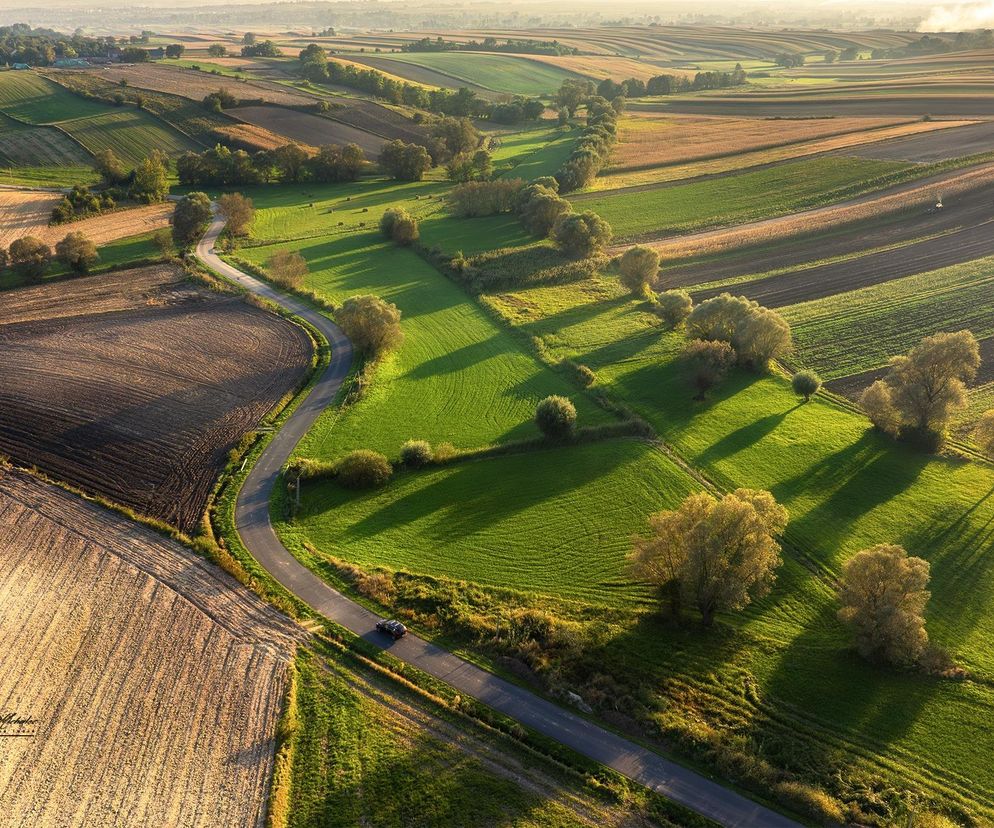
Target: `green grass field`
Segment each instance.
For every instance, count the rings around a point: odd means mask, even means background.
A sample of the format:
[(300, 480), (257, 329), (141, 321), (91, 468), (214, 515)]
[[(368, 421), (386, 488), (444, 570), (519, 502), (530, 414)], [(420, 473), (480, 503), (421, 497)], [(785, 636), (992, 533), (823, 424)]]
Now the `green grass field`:
[(383, 489), (357, 497), (331, 481), (306, 484), (299, 519), (300, 532), (320, 549), (338, 558), (363, 566), (382, 565), (390, 568), (600, 604), (629, 605), (647, 600), (647, 592), (624, 576), (624, 566), (632, 535), (642, 530), (646, 513), (674, 506), (695, 488), (689, 478), (653, 447), (641, 441), (620, 439), (463, 462), (450, 466), (402, 475)]
[(615, 193), (605, 192), (574, 199), (574, 209), (594, 211), (610, 223), (616, 237), (623, 238), (684, 232), (713, 226), (745, 222), (789, 213), (852, 197), (885, 185), (912, 167), (907, 163), (836, 157), (804, 160), (755, 171), (673, 186), (635, 190)]
[[(355, 448), (372, 448), (395, 458), (402, 442), (414, 438), (451, 443), (460, 448), (471, 448), (538, 434), (532, 420), (536, 403), (547, 394), (572, 394), (568, 382), (522, 351), (509, 333), (496, 326), (462, 291), (414, 253), (384, 243), (376, 231), (244, 249), (243, 257), (262, 265), (277, 248), (298, 249), (311, 266), (304, 286), (335, 302), (356, 294), (373, 293), (400, 307), (405, 340), (400, 349), (379, 365), (362, 401), (343, 412), (328, 410), (298, 448), (303, 456), (333, 458)], [(609, 416), (587, 400), (577, 399), (582, 422), (593, 423), (606, 421)]]
[(376, 56), (401, 64), (405, 63), (428, 68), (448, 75), (457, 80), (465, 81), (498, 92), (536, 96), (548, 95), (556, 91), (565, 79), (580, 77), (573, 73), (553, 66), (517, 56), (467, 52), (427, 52), (416, 53), (381, 54)]
[(133, 165), (149, 155), (155, 148), (171, 156), (176, 156), (189, 149), (199, 148), (181, 133), (143, 111), (123, 108), (118, 110), (105, 109), (102, 114), (59, 124), (62, 128), (93, 154), (109, 148), (126, 164)]
[(105, 105), (75, 95), (30, 70), (0, 72), (0, 110), (16, 119), (33, 124), (46, 124), (97, 115), (108, 111)]
[(991, 287), (994, 280), (994, 259), (987, 258), (882, 283), (866, 288), (784, 308), (782, 312), (793, 326), (798, 362), (816, 369), (826, 379), (841, 377), (884, 365), (891, 356), (905, 352), (924, 336), (941, 331), (969, 329), (979, 338), (994, 335), (994, 321), (991, 314)]
[[(926, 456), (877, 435), (863, 417), (821, 399), (801, 406), (784, 378), (737, 375), (704, 404), (692, 402), (692, 389), (676, 357), (682, 337), (662, 331), (606, 278), (590, 284), (526, 290), (490, 301), (526, 332), (541, 338), (553, 358), (571, 357), (595, 369), (600, 387), (632, 405), (694, 465), (725, 485), (767, 488), (790, 510), (788, 572), (768, 599), (748, 614), (743, 627), (766, 643), (744, 646), (737, 658), (757, 681), (767, 707), (781, 711), (805, 711), (804, 720), (907, 765), (901, 772), (913, 775), (922, 757), (921, 774), (939, 779), (940, 786), (958, 787), (960, 778), (974, 779), (977, 799), (990, 803), (994, 792), (994, 774), (976, 764), (994, 745), (965, 747), (956, 736), (968, 720), (978, 730), (988, 696), (986, 682), (994, 671), (989, 642), (994, 636), (994, 595), (982, 586), (992, 578), (991, 561), (980, 552), (994, 539), (994, 470), (988, 465)], [(978, 682), (967, 686), (919, 678), (904, 678), (868, 667), (848, 653), (827, 583), (851, 553), (879, 542), (896, 542), (931, 561), (933, 598), (927, 618), (932, 637), (976, 673)]]

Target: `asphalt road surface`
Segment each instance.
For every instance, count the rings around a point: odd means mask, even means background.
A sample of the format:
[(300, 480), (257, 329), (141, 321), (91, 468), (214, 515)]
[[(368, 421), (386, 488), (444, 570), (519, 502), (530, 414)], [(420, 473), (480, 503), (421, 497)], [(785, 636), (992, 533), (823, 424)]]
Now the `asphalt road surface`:
[(308, 395), (280, 429), (251, 470), (236, 500), (236, 527), (247, 549), (280, 583), (321, 614), (411, 664), (527, 726), (721, 824), (743, 828), (795, 828), (799, 824), (695, 772), (665, 758), (411, 634), (396, 642), (374, 629), (378, 616), (330, 587), (297, 560), (279, 541), (269, 520), (270, 496), (284, 462), (323, 410), (333, 402), (352, 362), (353, 348), (338, 326), (314, 309), (227, 264), (213, 253), (213, 246), (225, 222), (216, 218), (197, 248), (197, 257), (214, 271), (257, 294), (282, 305), (320, 330), (331, 345), (332, 360)]

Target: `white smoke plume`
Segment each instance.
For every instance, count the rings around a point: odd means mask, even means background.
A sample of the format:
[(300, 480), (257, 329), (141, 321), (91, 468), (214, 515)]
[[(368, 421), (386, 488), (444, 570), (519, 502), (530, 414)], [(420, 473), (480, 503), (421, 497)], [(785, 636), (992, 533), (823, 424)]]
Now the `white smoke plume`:
[(917, 30), (925, 32), (956, 32), (990, 28), (994, 28), (994, 0), (988, 2), (935, 7), (919, 25)]

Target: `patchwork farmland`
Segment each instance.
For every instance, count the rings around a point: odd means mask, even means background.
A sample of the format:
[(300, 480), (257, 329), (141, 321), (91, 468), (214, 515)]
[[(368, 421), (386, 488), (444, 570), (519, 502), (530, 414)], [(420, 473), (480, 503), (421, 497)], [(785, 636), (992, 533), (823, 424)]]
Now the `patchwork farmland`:
[[(174, 31), (141, 27), (117, 44), (136, 60), (0, 72), (0, 164), (10, 183), (91, 184), (64, 224), (49, 224), (58, 191), (0, 189), (1, 290), (0, 507), (1, 628), (27, 630), (20, 658), (54, 664), (54, 682), (0, 667), (0, 690), (17, 710), (42, 710), (43, 740), (1, 746), (0, 781), (18, 825), (158, 825), (375, 826), (794, 826), (977, 828), (994, 822), (994, 594), (989, 549), (994, 541), (994, 91), (990, 34), (817, 27), (591, 23), (581, 10), (567, 23), (478, 30), (479, 10), (433, 9), (417, 32), (400, 4), (393, 26), (353, 3), (357, 25), (306, 20), (307, 3), (284, 8), (277, 26), (263, 4), (215, 27), (178, 8)], [(102, 727), (119, 749), (97, 757), (80, 734)], [(310, 332), (235, 291), (253, 293), (304, 317)], [(28, 37), (60, 41), (58, 31), (0, 29), (0, 45)], [(73, 49), (112, 51), (80, 30)], [(147, 532), (144, 522), (208, 555)], [(156, 148), (167, 156), (132, 172)], [(103, 711), (81, 700), (111, 696)], [(253, 32), (234, 21), (259, 14)]]

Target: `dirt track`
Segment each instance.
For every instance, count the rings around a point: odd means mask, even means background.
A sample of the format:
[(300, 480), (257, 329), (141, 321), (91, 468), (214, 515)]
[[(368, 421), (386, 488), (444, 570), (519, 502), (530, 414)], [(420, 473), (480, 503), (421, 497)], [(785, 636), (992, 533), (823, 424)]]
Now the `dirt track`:
[(0, 450), (24, 465), (34, 464), (46, 472), (190, 531), (198, 522), (212, 485), (229, 449), (302, 379), (310, 357), (310, 341), (300, 329), (237, 298), (208, 292), (184, 281), (180, 270), (162, 265), (5, 292), (0, 312)]
[(149, 828), (251, 828), (262, 827), (273, 764), (275, 734), (293, 648), (303, 638), (298, 628), (213, 565), (183, 547), (110, 512), (20, 473), (0, 470), (0, 627), (5, 653), (0, 662), (0, 709), (34, 720), (34, 724), (1, 730), (31, 735), (0, 737), (0, 822), (7, 828)]

